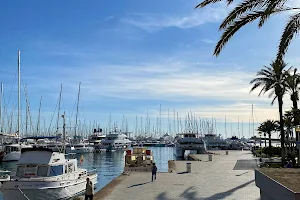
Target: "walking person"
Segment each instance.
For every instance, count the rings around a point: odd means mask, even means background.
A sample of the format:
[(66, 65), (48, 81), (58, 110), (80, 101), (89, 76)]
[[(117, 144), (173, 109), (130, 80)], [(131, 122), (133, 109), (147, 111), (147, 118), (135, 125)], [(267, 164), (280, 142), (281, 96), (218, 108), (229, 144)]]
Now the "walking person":
[(155, 163), (153, 163), (152, 170), (152, 183), (154, 179), (155, 181), (156, 179), (157, 168), (155, 164)]
[(91, 182), (89, 178), (87, 178), (86, 181), (86, 187), (85, 196), (85, 200), (93, 200), (94, 191), (94, 187), (92, 182)]

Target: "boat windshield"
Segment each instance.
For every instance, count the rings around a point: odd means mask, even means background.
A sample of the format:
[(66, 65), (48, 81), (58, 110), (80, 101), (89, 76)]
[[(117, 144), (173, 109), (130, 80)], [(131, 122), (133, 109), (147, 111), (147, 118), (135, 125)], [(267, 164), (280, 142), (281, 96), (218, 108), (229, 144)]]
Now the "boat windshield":
[(63, 165), (58, 165), (56, 166), (51, 166), (50, 171), (49, 177), (50, 176), (56, 176), (64, 174), (63, 173)]
[(185, 134), (184, 136), (185, 138), (190, 137), (196, 137), (196, 135), (194, 134)]

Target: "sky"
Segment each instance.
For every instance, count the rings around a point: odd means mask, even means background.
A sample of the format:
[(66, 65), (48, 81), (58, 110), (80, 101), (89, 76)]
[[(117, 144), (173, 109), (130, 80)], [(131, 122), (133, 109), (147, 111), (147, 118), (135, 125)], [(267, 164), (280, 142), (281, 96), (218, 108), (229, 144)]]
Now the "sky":
[[(128, 122), (130, 131), (135, 131), (135, 120), (137, 116), (145, 121), (147, 113), (153, 125), (160, 112), (160, 104), (164, 131), (168, 131), (168, 109), (170, 118), (176, 113), (183, 121), (190, 111), (203, 120), (216, 119), (217, 134), (237, 134), (247, 136), (252, 135), (253, 130), (249, 126), (249, 121), (252, 117), (252, 103), (253, 108), (255, 127), (265, 119), (278, 119), (277, 104), (271, 105), (271, 100), (266, 96), (257, 97), (257, 92), (249, 93), (251, 86), (249, 82), (264, 65), (268, 65), (275, 56), (279, 38), (287, 18), (287, 14), (274, 16), (263, 28), (258, 29), (256, 22), (240, 30), (225, 47), (219, 57), (213, 57), (213, 49), (221, 34), (218, 30), (221, 21), (232, 8), (220, 3), (202, 9), (193, 9), (201, 0), (149, 0), (141, 1), (135, 0), (119, 1), (103, 0), (99, 1), (59, 0), (46, 1), (28, 0), (0, 1), (0, 80), (4, 85), (3, 107), (7, 108), (3, 113), (5, 127), (13, 112), (13, 127), (15, 127), (17, 116), (17, 50), (21, 50), (21, 111), (23, 130), (25, 121), (26, 98), (30, 104), (30, 112), (33, 130), (37, 127), (38, 112), (41, 96), (41, 127), (45, 123), (45, 127), (56, 126), (58, 102), (61, 84), (63, 85), (61, 105), (61, 112), (65, 111), (70, 127), (74, 127), (79, 83), (81, 82), (78, 117), (80, 122), (87, 125), (96, 123), (103, 128), (108, 126), (110, 115), (112, 123), (122, 124), (123, 116)], [(298, 67), (299, 40), (295, 39), (289, 49), (286, 59), (290, 66)], [(285, 111), (292, 106), (287, 95), (284, 102)], [(240, 131), (243, 123), (243, 133), (238, 133), (238, 126)], [(225, 130), (225, 115), (227, 129)]]

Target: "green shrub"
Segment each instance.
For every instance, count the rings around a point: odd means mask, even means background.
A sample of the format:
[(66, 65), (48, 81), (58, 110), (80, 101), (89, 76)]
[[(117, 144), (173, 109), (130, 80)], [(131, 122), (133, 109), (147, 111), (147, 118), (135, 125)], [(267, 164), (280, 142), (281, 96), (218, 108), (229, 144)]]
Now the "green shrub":
[(262, 149), (262, 153), (263, 153), (271, 157), (277, 156), (281, 154), (280, 151), (281, 153), (281, 148), (279, 147), (265, 147), (263, 148)]

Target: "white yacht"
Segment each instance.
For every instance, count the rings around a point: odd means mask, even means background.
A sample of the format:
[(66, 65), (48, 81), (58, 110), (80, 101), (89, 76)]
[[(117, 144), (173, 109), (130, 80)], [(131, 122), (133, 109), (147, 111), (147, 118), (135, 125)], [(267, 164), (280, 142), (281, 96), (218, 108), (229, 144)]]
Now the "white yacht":
[(228, 143), (229, 141), (229, 147), (227, 147), (231, 150), (241, 150), (243, 148), (243, 144), (238, 137), (234, 136), (233, 135), (230, 139), (229, 137)]
[(84, 153), (90, 153), (94, 151), (94, 147), (92, 146), (87, 145), (89, 144), (83, 143), (73, 143), (71, 144), (66, 146), (66, 153), (75, 153), (79, 154)]
[(197, 154), (206, 153), (206, 144), (204, 140), (196, 135), (196, 133), (181, 133), (183, 134), (179, 134), (177, 139), (175, 143), (175, 151), (174, 153), (176, 157), (180, 158), (184, 158), (184, 154), (186, 150), (193, 150), (197, 151)]
[(101, 143), (98, 148), (101, 149), (106, 149), (107, 151), (116, 150), (121, 150), (126, 149), (130, 147), (132, 142), (128, 138), (128, 136), (121, 132), (118, 132), (116, 128), (114, 132), (107, 135), (101, 142)]
[(21, 157), (17, 165), (17, 171), (15, 176), (11, 178), (11, 180), (3, 182), (2, 187), (2, 191), (4, 200), (25, 200), (32, 199), (36, 200), (53, 199), (61, 200), (65, 199), (69, 199), (84, 193), (86, 185), (86, 179), (88, 176), (94, 185), (97, 183), (97, 174), (94, 172), (90, 173), (85, 169), (77, 168), (77, 159), (66, 159), (64, 153), (54, 152), (50, 149), (46, 148), (26, 148), (22, 150)]
[(6, 145), (4, 148), (4, 155), (2, 161), (2, 162), (6, 162), (17, 161), (20, 159), (21, 153), (22, 148), (32, 148), (32, 146), (31, 145), (17, 144), (9, 144), (11, 145)]
[(93, 134), (89, 136), (89, 143), (93, 145), (97, 145), (100, 144), (103, 139), (105, 139), (106, 135), (102, 134), (101, 135), (97, 134)]
[(208, 150), (217, 149), (228, 149), (229, 144), (228, 143), (227, 141), (223, 139), (220, 135), (218, 137), (216, 134), (210, 133), (212, 134), (205, 134), (203, 139), (205, 140), (206, 144)]

